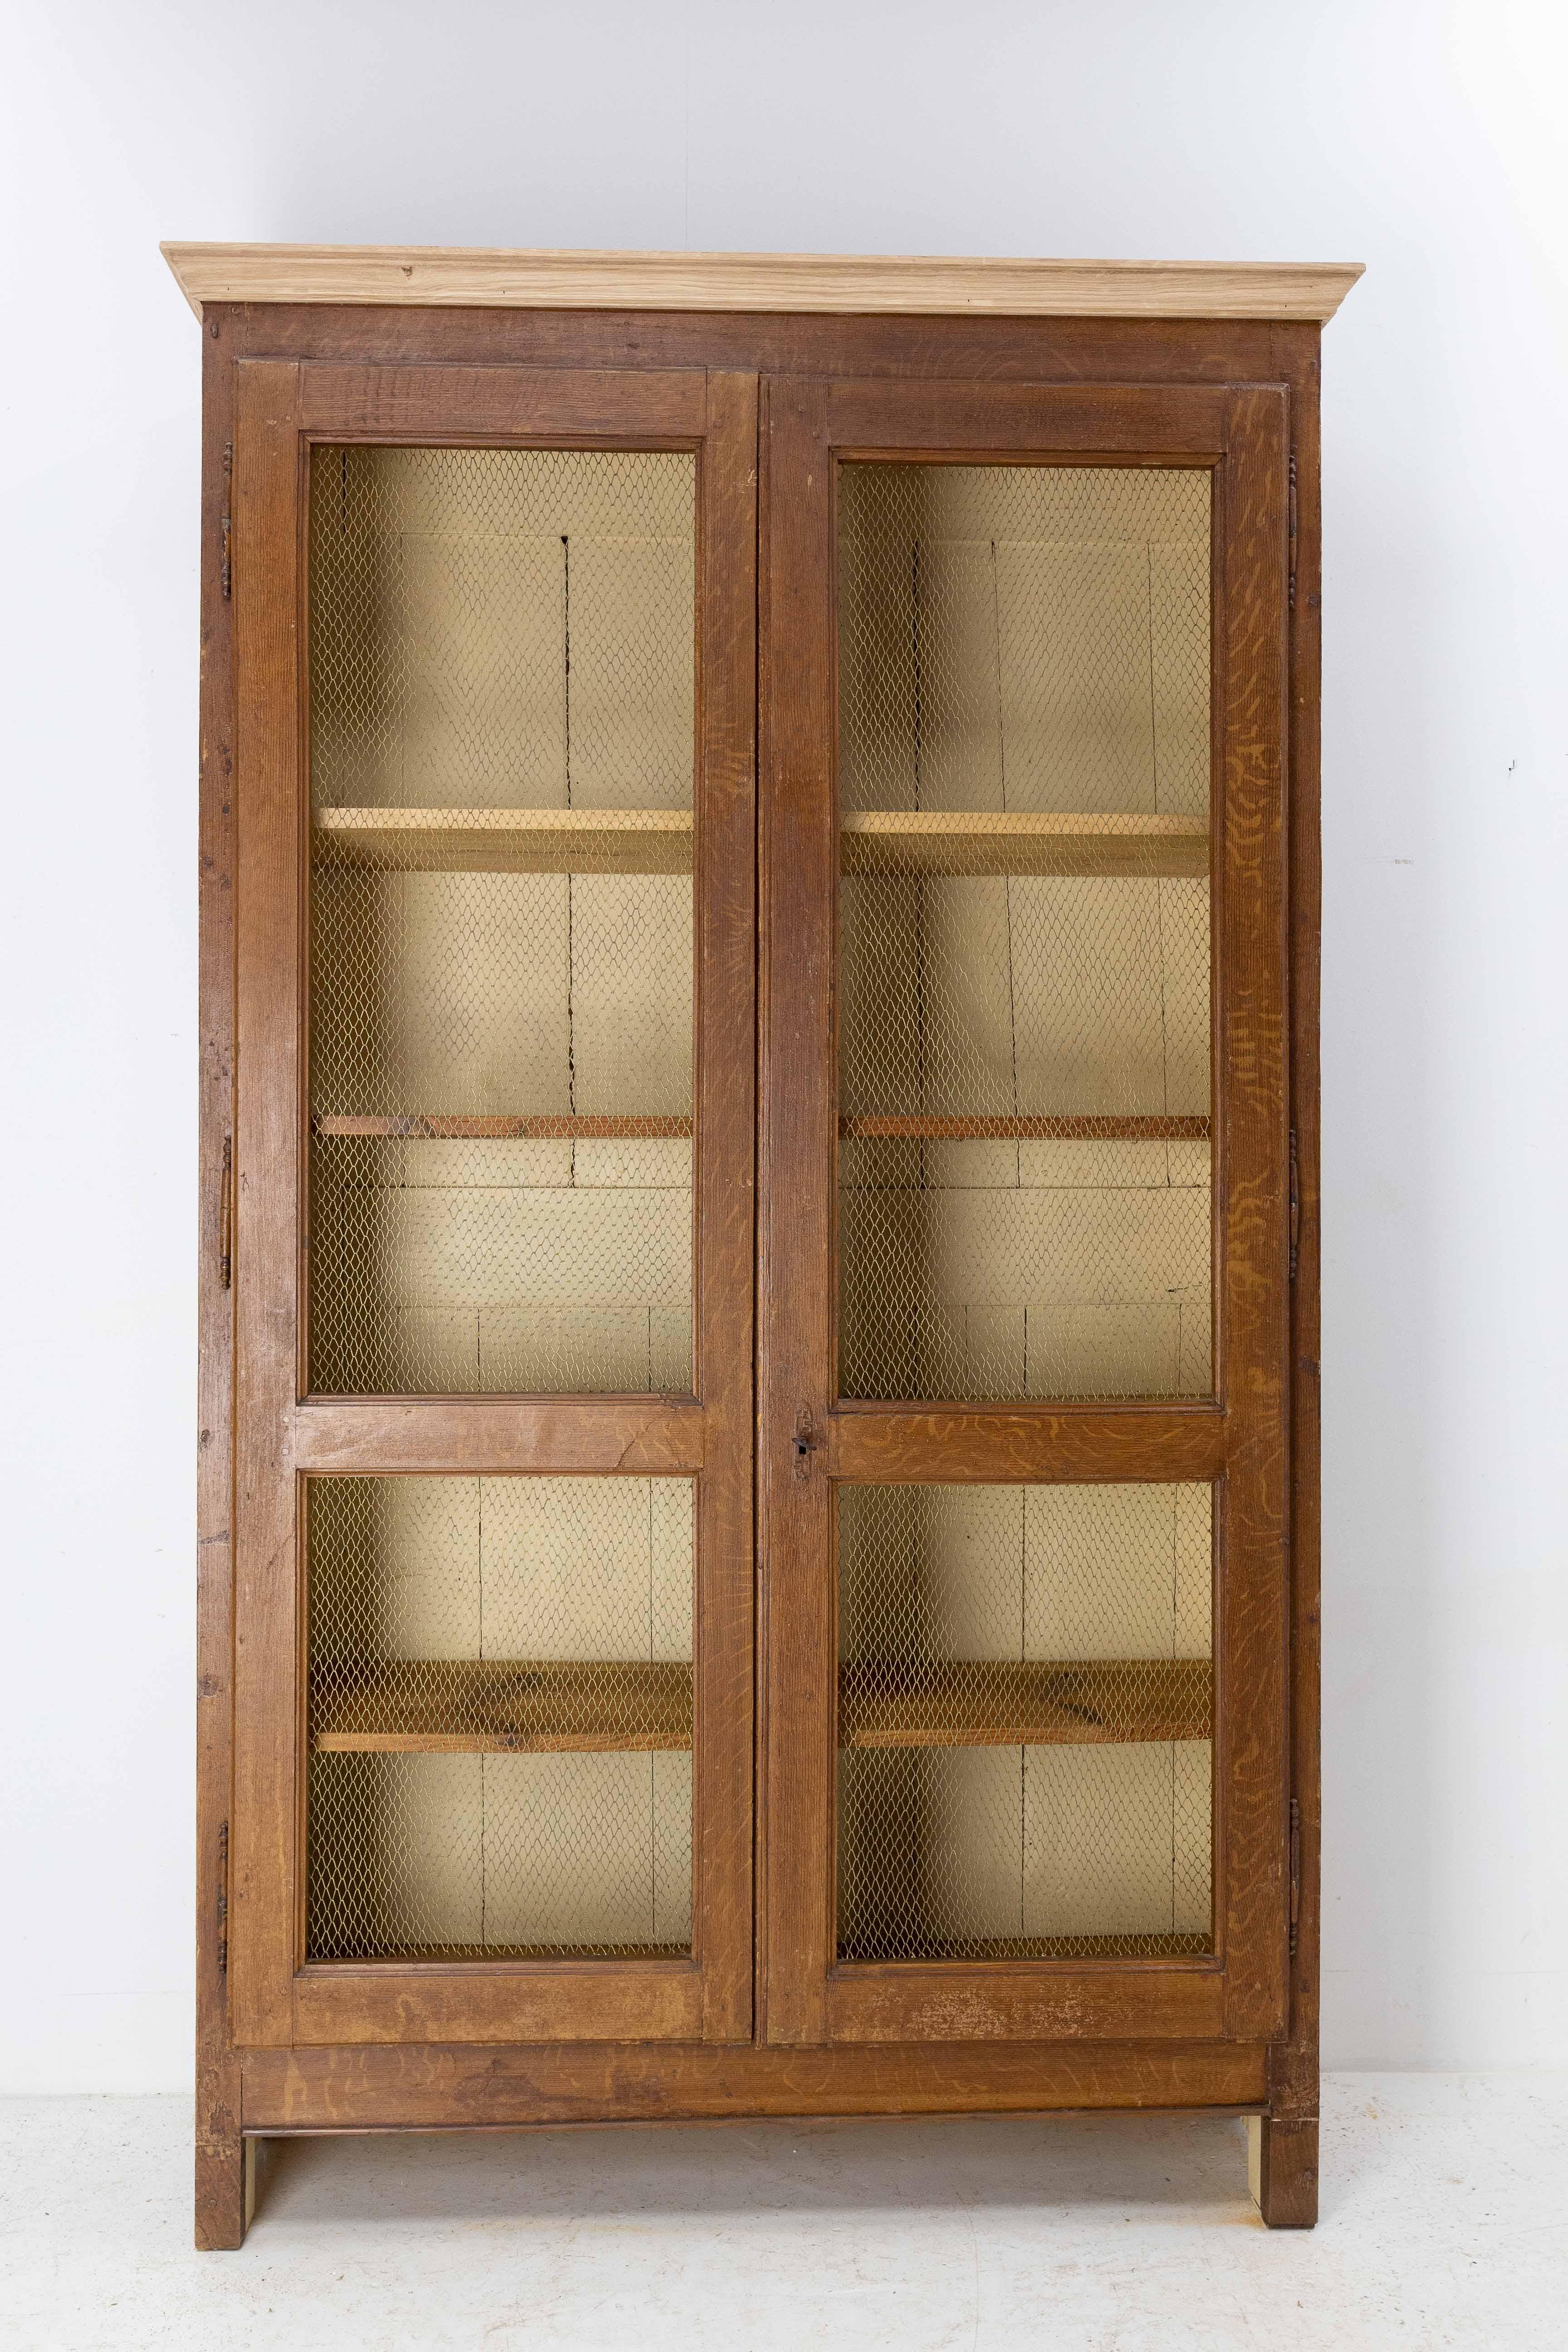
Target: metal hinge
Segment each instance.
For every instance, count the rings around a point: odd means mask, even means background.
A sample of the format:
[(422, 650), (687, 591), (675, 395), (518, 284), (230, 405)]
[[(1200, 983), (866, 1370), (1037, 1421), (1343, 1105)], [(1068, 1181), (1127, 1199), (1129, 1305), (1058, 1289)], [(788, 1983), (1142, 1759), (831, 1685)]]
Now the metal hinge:
[(797, 1412), (793, 1440), (793, 1475), (797, 1481), (804, 1482), (809, 1479), (812, 1452), (820, 1449), (824, 1442), (822, 1435), (816, 1428), (810, 1409), (803, 1404)]
[(1300, 1203), (1297, 1132), (1291, 1129), (1289, 1139), (1289, 1276), (1293, 1283), (1297, 1276), (1300, 1238)]
[(1298, 1942), (1300, 1885), (1300, 1826), (1299, 1800), (1292, 1796), (1289, 1801), (1289, 1948), (1290, 1956), (1295, 1957)]
[(1296, 597), (1296, 547), (1298, 526), (1298, 475), (1297, 452), (1291, 449), (1289, 461), (1289, 497), (1288, 525), (1289, 547), (1289, 562), (1288, 593), (1289, 609), (1294, 612)]
[(228, 1861), (229, 1832), (228, 1823), (226, 1819), (220, 1826), (218, 1833), (218, 1885), (216, 1900), (217, 1960), (219, 1974), (226, 1974), (228, 1952), (227, 1926), (228, 1895)]
[(230, 485), (232, 475), (233, 444), (225, 445), (223, 466), (225, 485), (224, 508), (220, 520), (220, 580), (222, 595), (225, 600), (231, 599), (232, 584), (232, 556), (231, 551), (232, 526), (230, 511)]
[(218, 1247), (220, 1276), (223, 1288), (231, 1287), (233, 1250), (233, 1167), (232, 1137), (225, 1136), (222, 1157)]

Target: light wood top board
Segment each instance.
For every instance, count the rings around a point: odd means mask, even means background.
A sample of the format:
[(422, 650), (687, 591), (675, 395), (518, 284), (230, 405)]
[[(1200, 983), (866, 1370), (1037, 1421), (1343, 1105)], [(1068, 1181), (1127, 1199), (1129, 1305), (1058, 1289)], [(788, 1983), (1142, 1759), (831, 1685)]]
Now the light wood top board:
[(207, 302), (370, 304), (873, 314), (1065, 316), (1328, 320), (1363, 271), (1363, 264), (1160, 262), (1026, 258), (547, 251), (408, 247), (350, 247), (167, 241), (161, 248), (197, 318)]

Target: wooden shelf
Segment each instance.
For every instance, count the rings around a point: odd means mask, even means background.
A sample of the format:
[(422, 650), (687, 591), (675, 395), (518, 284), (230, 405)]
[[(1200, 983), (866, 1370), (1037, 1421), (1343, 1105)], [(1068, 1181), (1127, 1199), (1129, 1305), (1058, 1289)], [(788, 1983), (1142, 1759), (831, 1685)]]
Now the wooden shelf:
[[(397, 809), (357, 806), (317, 809), (314, 821), (314, 855), (319, 862), (405, 871), (689, 873), (693, 864), (693, 816), (689, 810), (561, 809)], [(850, 812), (842, 818), (842, 868), (847, 874), (889, 873), (981, 876), (1203, 877), (1209, 872), (1209, 836), (1205, 820), (1174, 815), (1026, 814), (1007, 812)]]
[(842, 1139), (909, 1139), (951, 1140), (1035, 1140), (1138, 1141), (1208, 1140), (1212, 1129), (1208, 1115), (1131, 1114), (1026, 1114), (988, 1115), (939, 1114), (841, 1115), (838, 1124)]
[(693, 818), (691, 810), (567, 809), (563, 808), (406, 809), (354, 806), (316, 809), (314, 819), (314, 854), (318, 861), (405, 871), (690, 873), (693, 860)]
[[(847, 1141), (870, 1139), (1152, 1141), (1208, 1140), (1212, 1126), (1207, 1115), (1132, 1114), (928, 1114), (844, 1115), (838, 1121), (839, 1136)], [(681, 1139), (692, 1137), (694, 1122), (690, 1115), (510, 1114), (449, 1114), (408, 1112), (389, 1114), (311, 1114), (312, 1132), (323, 1137), (401, 1138), (421, 1139)]]
[(483, 1114), (402, 1113), (398, 1114), (311, 1114), (311, 1131), (322, 1137), (372, 1137), (426, 1139), (679, 1139), (692, 1137), (693, 1120), (691, 1115)]
[(899, 873), (989, 876), (1013, 875), (1185, 877), (1206, 876), (1210, 868), (1207, 820), (1175, 815), (1047, 814), (996, 812), (899, 811), (847, 813), (842, 819), (842, 868), (847, 874)]
[(395, 1752), (640, 1752), (690, 1749), (692, 1739), (692, 1668), (690, 1664), (595, 1661), (382, 1661), (353, 1670), (312, 1675), (312, 1744), (318, 1750)]
[(1209, 1738), (1212, 1730), (1213, 1666), (1206, 1659), (1140, 1659), (1086, 1662), (946, 1661), (918, 1667), (876, 1661), (852, 1663), (840, 1668), (839, 1745), (854, 1748), (964, 1746), (1117, 1743)]
[[(388, 1661), (312, 1678), (312, 1745), (319, 1750), (366, 1752), (639, 1752), (689, 1749), (692, 1743), (692, 1667), (684, 1662)], [(1084, 1662), (949, 1661), (923, 1666), (857, 1661), (839, 1670), (839, 1744), (856, 1748), (1100, 1743), (1207, 1738), (1212, 1724), (1213, 1669), (1209, 1660), (1157, 1659)]]

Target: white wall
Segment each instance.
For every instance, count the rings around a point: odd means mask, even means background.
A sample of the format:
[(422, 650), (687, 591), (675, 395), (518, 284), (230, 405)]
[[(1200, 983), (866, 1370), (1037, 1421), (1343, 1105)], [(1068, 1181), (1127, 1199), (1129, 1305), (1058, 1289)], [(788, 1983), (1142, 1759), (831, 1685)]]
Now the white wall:
[(0, 2082), (31, 2089), (175, 2088), (189, 2080), (198, 334), (155, 250), (159, 236), (1364, 260), (1365, 281), (1326, 336), (1326, 2051), (1331, 2063), (1476, 2065), (1567, 2062), (1564, 1009), (1567, 1004), (1563, 14), (1549, 0), (694, 0), (686, 9), (405, 0), (14, 0), (4, 56), (8, 164)]

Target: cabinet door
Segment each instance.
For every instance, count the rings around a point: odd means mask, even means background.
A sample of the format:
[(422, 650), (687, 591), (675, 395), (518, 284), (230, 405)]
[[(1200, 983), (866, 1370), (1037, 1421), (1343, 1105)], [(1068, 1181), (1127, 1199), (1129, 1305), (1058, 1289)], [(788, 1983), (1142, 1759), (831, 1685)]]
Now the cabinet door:
[(755, 383), (731, 374), (243, 362), (239, 365), (232, 511), (237, 704), (237, 1736), (229, 1985), (241, 2043), (746, 2038), (751, 2021), (752, 1091)]
[(769, 383), (763, 937), (761, 1437), (765, 1680), (763, 2034), (778, 2042), (1267, 2036), (1282, 2026), (1288, 1925), (1284, 1716), (1288, 1176), (1282, 818), (1289, 483), (1283, 392), (1270, 387), (1138, 390), (785, 381)]

